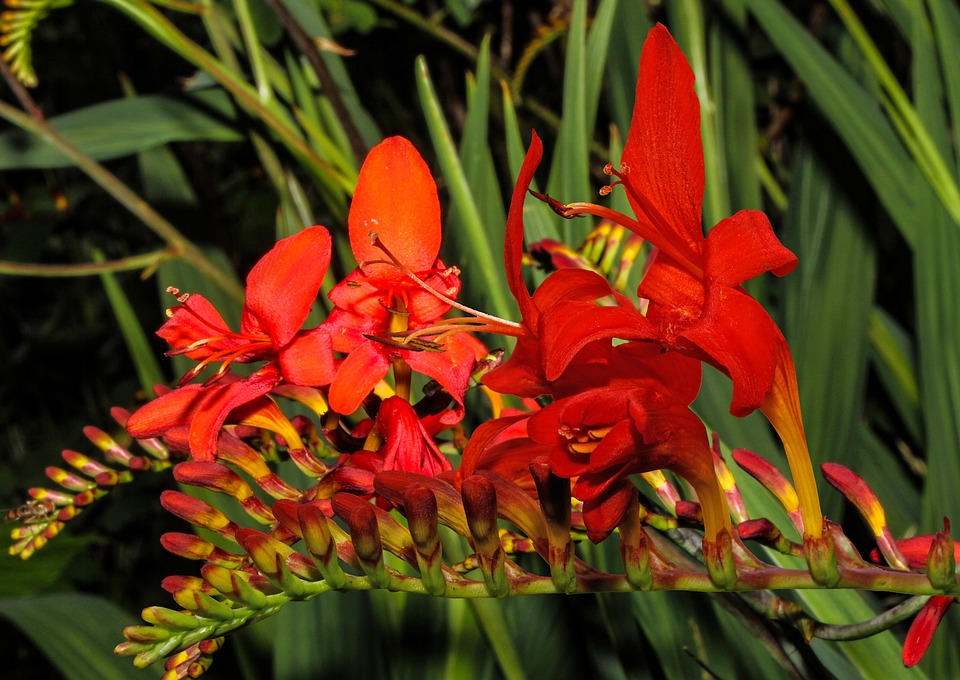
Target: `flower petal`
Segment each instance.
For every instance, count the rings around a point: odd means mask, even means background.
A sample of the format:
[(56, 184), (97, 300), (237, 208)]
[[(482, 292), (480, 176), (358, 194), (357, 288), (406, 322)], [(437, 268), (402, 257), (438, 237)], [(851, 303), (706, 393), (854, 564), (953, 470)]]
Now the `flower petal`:
[[(704, 187), (704, 167), (700, 125), (700, 105), (694, 89), (694, 75), (684, 55), (666, 28), (659, 24), (649, 31), (642, 53), (632, 120), (622, 158), (629, 169), (623, 179), (630, 189), (643, 195), (684, 241), (698, 249), (703, 239), (701, 210)], [(645, 213), (628, 191), (628, 196), (638, 217)], [(651, 239), (655, 245), (664, 247), (657, 239)]]
[(356, 347), (343, 361), (338, 368), (329, 393), (329, 401), (331, 409), (340, 414), (349, 415), (356, 411), (364, 399), (388, 371), (390, 363), (379, 347), (368, 341)]
[(191, 422), (196, 411), (207, 395), (204, 387), (198, 384), (188, 384), (183, 387), (169, 391), (141, 407), (130, 416), (126, 424), (127, 431), (136, 439), (146, 439), (161, 436), (168, 430), (174, 427), (187, 425)]
[(934, 596), (926, 603), (912, 623), (904, 641), (902, 656), (904, 666), (911, 667), (919, 663), (926, 652), (939, 625), (948, 608), (954, 603), (955, 598), (950, 596)]
[(252, 329), (260, 330), (269, 335), (276, 349), (287, 344), (303, 324), (318, 293), (331, 258), (331, 241), (329, 233), (322, 226), (314, 226), (279, 241), (254, 267), (247, 276), (247, 287), (242, 330), (247, 333)]
[[(213, 305), (200, 294), (191, 294), (180, 306), (173, 308), (173, 315), (157, 330), (157, 335), (166, 341), (175, 349), (181, 349), (201, 340), (230, 334), (231, 330)], [(213, 342), (209, 342), (185, 354), (191, 359), (201, 360), (219, 351), (239, 345), (241, 341), (228, 338), (224, 338)]]
[(532, 328), (536, 326), (537, 310), (525, 285), (521, 267), (524, 237), (523, 207), (525, 199), (534, 175), (542, 157), (542, 143), (536, 132), (532, 132), (531, 141), (515, 185), (507, 218), (505, 236), (505, 262), (507, 282), (514, 297), (518, 303), (524, 324)]
[(335, 362), (329, 329), (322, 326), (297, 336), (284, 348), (278, 353), (278, 362), (285, 381), (292, 384), (317, 387), (331, 384), (335, 374)]
[(223, 386), (214, 386), (207, 388), (207, 397), (198, 409), (190, 426), (189, 438), (191, 455), (196, 460), (214, 461), (216, 457), (218, 436), (220, 429), (233, 409), (268, 393), (281, 379), (280, 371), (272, 364), (268, 364), (252, 375), (239, 381)]
[(425, 432), (416, 413), (411, 405), (401, 397), (391, 397), (383, 401), (378, 411), (376, 420), (379, 427), (386, 437), (386, 444), (381, 450), (384, 455), (383, 470), (400, 470), (434, 477), (442, 471), (453, 469), (451, 464)]
[(798, 259), (790, 250), (783, 246), (775, 235), (766, 214), (756, 210), (743, 210), (719, 222), (708, 234), (705, 247), (706, 275), (710, 286), (736, 286), (764, 272), (771, 271), (778, 276), (787, 275), (797, 266)]
[(710, 363), (726, 373), (733, 381), (733, 396), (730, 413), (740, 418), (764, 404), (773, 383), (775, 370), (780, 352), (789, 352), (782, 333), (760, 304), (740, 288), (719, 287), (711, 290), (701, 318), (682, 333), (680, 340), (688, 340), (708, 356)]
[(363, 263), (386, 260), (384, 252), (371, 243), (370, 232), (375, 232), (397, 260), (417, 273), (432, 268), (439, 252), (441, 237), (440, 208), (436, 185), (428, 167), (419, 153), (408, 139), (398, 136), (386, 139), (369, 152), (361, 169), (348, 220), (350, 241), (354, 255), (366, 275), (384, 281), (401, 282), (406, 276), (392, 265)]

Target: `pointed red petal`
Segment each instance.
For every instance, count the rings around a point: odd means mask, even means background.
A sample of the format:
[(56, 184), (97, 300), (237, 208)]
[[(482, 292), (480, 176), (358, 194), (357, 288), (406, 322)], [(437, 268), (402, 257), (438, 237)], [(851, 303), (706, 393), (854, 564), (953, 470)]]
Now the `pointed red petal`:
[[(704, 169), (702, 144), (700, 132), (700, 106), (694, 88), (694, 75), (685, 57), (666, 28), (659, 24), (649, 31), (642, 53), (632, 120), (622, 159), (629, 169), (624, 178), (630, 188), (645, 196), (665, 220), (688, 243), (695, 246), (702, 241), (701, 207), (704, 188)], [(645, 214), (638, 205), (632, 205), (639, 216)]]
[(330, 261), (331, 251), (331, 240), (326, 228), (315, 226), (279, 241), (254, 267), (247, 276), (246, 302), (244, 308), (244, 322), (242, 328), (245, 332), (255, 328), (267, 333), (277, 349), (290, 341), (306, 319), (311, 306), (316, 298)]
[(329, 397), (330, 406), (333, 411), (345, 415), (351, 414), (358, 409), (363, 400), (387, 372), (390, 365), (384, 354), (374, 342), (367, 341), (354, 349), (339, 366), (330, 388)]
[(775, 235), (766, 214), (756, 210), (743, 210), (719, 222), (708, 234), (705, 251), (706, 275), (709, 285), (726, 286), (736, 286), (766, 271), (771, 271), (778, 276), (786, 275), (796, 267), (798, 259), (791, 251), (783, 246)]
[(523, 321), (529, 328), (536, 324), (537, 310), (526, 287), (521, 268), (524, 236), (523, 205), (535, 172), (542, 157), (542, 143), (536, 132), (532, 132), (531, 141), (514, 189), (508, 214), (505, 235), (505, 261), (507, 282), (514, 297), (518, 303)]
[(207, 396), (206, 391), (210, 389), (197, 384), (191, 384), (168, 392), (139, 408), (127, 420), (126, 427), (131, 436), (138, 439), (146, 439), (163, 435), (170, 428), (189, 424), (199, 406)]
[(386, 446), (381, 450), (384, 454), (383, 470), (398, 470), (423, 474), (433, 477), (445, 470), (452, 470), (452, 466), (426, 434), (414, 409), (407, 401), (398, 397), (390, 397), (381, 404), (376, 420), (381, 430), (386, 436)]
[(462, 402), (476, 358), (473, 344), (467, 341), (460, 334), (447, 337), (443, 344), (444, 352), (407, 352), (404, 358), (409, 366), (415, 371), (436, 380), (458, 403), (453, 410), (452, 418), (457, 421), (462, 417)]
[(909, 668), (919, 663), (929, 646), (940, 622), (948, 609), (955, 601), (955, 597), (945, 596), (934, 596), (923, 607), (911, 625), (904, 642), (902, 657), (904, 665)]
[(208, 397), (197, 411), (191, 424), (189, 438), (191, 454), (195, 460), (213, 461), (216, 457), (218, 435), (231, 410), (249, 402), (269, 392), (281, 379), (279, 371), (273, 364), (269, 364), (250, 376), (225, 386), (208, 388)]
[(416, 273), (432, 267), (438, 255), (441, 239), (440, 206), (435, 182), (426, 163), (411, 143), (403, 137), (390, 137), (369, 151), (361, 169), (348, 220), (350, 241), (354, 255), (367, 276), (390, 282), (400, 282), (405, 276), (393, 266), (362, 264), (369, 261), (386, 259), (385, 253), (371, 243), (370, 233), (374, 231), (396, 259)]

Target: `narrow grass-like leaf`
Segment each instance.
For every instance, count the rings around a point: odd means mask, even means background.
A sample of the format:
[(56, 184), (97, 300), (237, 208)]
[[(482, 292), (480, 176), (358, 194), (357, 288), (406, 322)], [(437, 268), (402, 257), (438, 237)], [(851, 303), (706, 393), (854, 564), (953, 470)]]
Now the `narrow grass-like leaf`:
[(472, 292), (483, 309), (502, 317), (508, 316), (513, 307), (502, 284), (503, 278), (497, 275), (498, 267), (488, 244), (488, 238), (479, 214), (473, 194), (460, 161), (427, 68), (425, 60), (421, 57), (417, 61), (416, 74), (418, 91), (427, 123), (443, 176), (446, 181), (452, 202), (457, 206), (457, 213), (463, 219), (460, 227), (463, 231), (462, 247), (456, 254), (457, 262), (451, 263), (461, 267), (466, 281), (470, 282)]
[[(584, 0), (575, 0), (567, 40), (567, 51), (564, 70), (562, 119), (552, 160), (547, 188), (548, 193), (564, 203), (580, 200), (589, 195), (589, 141), (592, 132), (587, 126), (586, 43), (586, 4)], [(581, 226), (576, 232), (572, 221), (566, 221), (560, 226), (561, 240), (567, 243), (576, 243), (585, 235)]]
[[(97, 160), (106, 160), (132, 154), (174, 141), (193, 141), (200, 140), (224, 142), (238, 141), (243, 138), (233, 125), (234, 110), (225, 91), (217, 89), (179, 98), (163, 95), (145, 95), (97, 104), (49, 119), (51, 125), (84, 152)], [(74, 163), (51, 145), (22, 130), (10, 130), (0, 134), (0, 170), (69, 167)]]
[(0, 614), (24, 633), (45, 654), (66, 680), (131, 680), (161, 677), (163, 669), (160, 665), (141, 670), (134, 668), (130, 660), (114, 656), (113, 649), (120, 637), (120, 631), (134, 619), (134, 615), (122, 610), (108, 600), (76, 593), (63, 593), (29, 598), (9, 598), (0, 600)]
[[(806, 433), (815, 468), (827, 460), (850, 465), (849, 456), (856, 442), (857, 424), (861, 417), (867, 373), (868, 335), (876, 278), (875, 252), (866, 227), (856, 206), (860, 203), (844, 189), (839, 176), (850, 176), (852, 171), (844, 170), (846, 157), (829, 157), (829, 149), (804, 146), (797, 152), (783, 241), (800, 259), (799, 267), (783, 280), (784, 301), (783, 330), (790, 344), (797, 370)], [(823, 514), (838, 517), (839, 498), (828, 494)]]
[(880, 202), (893, 218), (905, 239), (911, 244), (916, 234), (915, 194), (910, 189), (912, 182), (910, 169), (913, 164), (874, 97), (820, 45), (781, 3), (764, 0), (748, 0), (750, 11), (770, 39), (807, 87), (810, 95), (843, 140), (872, 186)]
[[(102, 273), (100, 277), (109, 301), (134, 364), (142, 388), (149, 393), (153, 386), (164, 381), (163, 374), (134, 309), (114, 274), (110, 273)], [(102, 252), (98, 250), (93, 253), (93, 257), (96, 262), (103, 262), (105, 258)]]
[(874, 308), (871, 317), (870, 335), (873, 366), (911, 436), (915, 442), (923, 442), (923, 433), (919, 386), (917, 378), (917, 370), (914, 359), (916, 355), (912, 340), (890, 315), (880, 308)]

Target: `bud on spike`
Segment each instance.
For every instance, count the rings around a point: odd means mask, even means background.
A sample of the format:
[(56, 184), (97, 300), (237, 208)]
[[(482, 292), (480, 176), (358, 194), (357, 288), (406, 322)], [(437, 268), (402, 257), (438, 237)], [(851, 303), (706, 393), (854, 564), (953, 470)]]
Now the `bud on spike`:
[(324, 578), (334, 588), (339, 589), (345, 585), (347, 578), (339, 564), (337, 556), (337, 547), (328, 526), (328, 520), (317, 503), (309, 503), (299, 506), (298, 515), (304, 539), (307, 549)]
[(496, 491), (491, 481), (479, 475), (474, 475), (463, 481), (461, 492), (466, 516), (488, 592), (495, 597), (506, 597), (509, 593), (509, 586), (506, 579), (505, 568), (505, 556), (500, 544), (498, 523)]
[(381, 589), (388, 588), (392, 579), (384, 563), (383, 550), (375, 509), (371, 504), (365, 502), (354, 507), (352, 503), (342, 502), (338, 503), (338, 498), (346, 494), (339, 494), (333, 498), (334, 511), (346, 522), (349, 528), (351, 540), (362, 568), (373, 587)]
[(944, 529), (934, 535), (927, 558), (927, 576), (933, 586), (940, 589), (949, 594), (955, 594), (957, 590), (956, 571), (955, 545), (950, 536), (950, 524), (948, 519), (944, 517)]
[(570, 480), (553, 474), (546, 456), (542, 456), (533, 461), (529, 468), (537, 489), (539, 503), (545, 520), (549, 546), (547, 560), (551, 570), (551, 577), (558, 590), (562, 592), (574, 592), (577, 587), (574, 565), (574, 547), (570, 532), (571, 522), (571, 493)]
[(405, 491), (403, 497), (404, 513), (407, 517), (409, 530), (417, 552), (417, 562), (425, 589), (432, 595), (439, 596), (446, 592), (446, 584), (442, 570), (442, 550), (440, 540), (437, 501), (433, 492), (425, 486), (412, 486)]

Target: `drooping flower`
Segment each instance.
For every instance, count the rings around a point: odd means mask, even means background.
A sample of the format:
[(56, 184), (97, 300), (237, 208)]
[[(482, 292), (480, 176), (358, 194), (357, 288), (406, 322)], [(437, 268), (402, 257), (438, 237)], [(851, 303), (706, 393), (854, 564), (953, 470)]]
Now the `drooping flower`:
[[(127, 424), (129, 432), (136, 437), (178, 425), (188, 415), (191, 454), (198, 460), (214, 460), (217, 434), (232, 410), (265, 395), (281, 383), (315, 386), (328, 385), (333, 378), (335, 364), (329, 332), (322, 326), (305, 332), (301, 328), (317, 295), (330, 260), (331, 248), (330, 236), (323, 227), (315, 226), (280, 241), (256, 264), (247, 277), (246, 297), (239, 332), (230, 330), (212, 304), (199, 295), (179, 296), (180, 305), (169, 311), (170, 318), (157, 333), (174, 347), (172, 354), (184, 354), (200, 363), (185, 375), (178, 390), (144, 406), (132, 415)], [(246, 363), (266, 360), (268, 364), (244, 379), (224, 380), (232, 363)], [(201, 385), (186, 384), (214, 362), (222, 364), (214, 376)]]
[[(334, 349), (347, 355), (339, 367), (330, 388), (330, 408), (340, 413), (351, 414), (392, 366), (403, 372), (411, 369), (437, 380), (460, 404), (478, 351), (476, 344), (460, 334), (442, 337), (435, 335), (404, 342), (402, 334), (432, 326), (451, 306), (408, 276), (412, 272), (430, 288), (447, 299), (456, 299), (461, 285), (456, 268), (447, 268), (438, 258), (441, 236), (440, 208), (436, 185), (425, 162), (409, 140), (392, 136), (372, 149), (363, 163), (349, 215), (349, 231), (352, 250), (360, 266), (332, 290), (329, 297), (336, 306), (324, 326), (331, 334)], [(409, 381), (397, 378), (398, 394), (403, 395)]]

